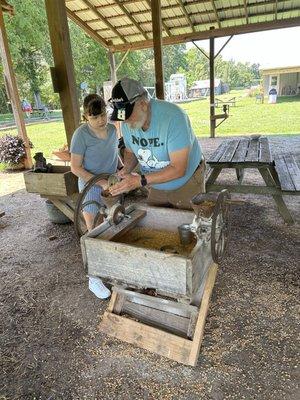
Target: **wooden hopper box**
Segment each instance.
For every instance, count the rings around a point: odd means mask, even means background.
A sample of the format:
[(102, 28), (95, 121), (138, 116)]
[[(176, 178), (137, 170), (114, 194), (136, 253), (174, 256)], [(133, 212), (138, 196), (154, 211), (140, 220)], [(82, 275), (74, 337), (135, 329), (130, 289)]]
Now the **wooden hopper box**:
[(37, 173), (30, 171), (24, 172), (24, 179), (27, 192), (32, 193), (39, 193), (40, 195), (47, 196), (66, 197), (78, 192), (78, 186), (77, 182), (78, 178), (71, 172), (70, 167), (66, 166), (53, 166), (53, 172), (49, 173)]
[[(148, 288), (155, 289), (157, 293), (178, 299), (183, 298), (191, 302), (197, 297), (201, 297), (200, 293), (196, 297), (196, 293), (203, 290), (207, 271), (212, 263), (210, 242), (195, 242), (187, 246), (182, 246), (179, 241), (178, 226), (184, 223), (191, 223), (195, 215), (193, 212), (171, 209), (139, 206), (134, 212), (144, 211), (144, 216), (138, 220), (136, 225), (121, 235), (115, 236), (108, 241), (110, 227), (96, 237), (85, 236), (81, 238), (83, 255), (86, 262), (89, 275), (98, 276), (110, 283), (127, 287), (141, 289)], [(156, 237), (157, 243), (152, 244)]]

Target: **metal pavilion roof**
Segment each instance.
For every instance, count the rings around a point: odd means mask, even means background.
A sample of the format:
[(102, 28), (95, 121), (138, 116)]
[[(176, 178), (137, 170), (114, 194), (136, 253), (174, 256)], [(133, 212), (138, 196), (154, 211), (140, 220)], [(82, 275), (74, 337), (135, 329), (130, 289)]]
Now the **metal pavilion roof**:
[[(300, 0), (193, 0), (161, 0), (162, 34), (163, 44), (172, 44), (208, 38), (212, 36), (216, 37), (300, 25)], [(152, 33), (151, 0), (65, 0), (68, 16), (91, 36), (105, 47), (113, 51), (123, 51), (129, 49), (138, 49), (152, 47)]]

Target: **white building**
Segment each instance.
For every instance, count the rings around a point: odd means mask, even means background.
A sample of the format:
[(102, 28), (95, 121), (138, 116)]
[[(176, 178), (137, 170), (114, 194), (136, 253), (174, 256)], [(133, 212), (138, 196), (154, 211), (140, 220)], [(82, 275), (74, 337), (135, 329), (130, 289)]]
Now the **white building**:
[(187, 97), (187, 83), (186, 78), (184, 74), (172, 74), (169, 81), (165, 83), (165, 97), (167, 101), (169, 101), (173, 102), (185, 100)]
[(265, 68), (261, 69), (262, 76), (263, 80), (263, 84), (264, 94), (268, 95), (271, 89), (275, 89), (278, 96), (300, 95), (300, 66), (286, 66), (288, 67), (283, 67)]

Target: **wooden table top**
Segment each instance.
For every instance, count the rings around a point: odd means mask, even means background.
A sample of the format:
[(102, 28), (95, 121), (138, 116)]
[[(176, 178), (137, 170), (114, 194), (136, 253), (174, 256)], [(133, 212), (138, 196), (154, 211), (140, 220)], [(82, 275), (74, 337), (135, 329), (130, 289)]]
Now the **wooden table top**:
[(207, 161), (211, 166), (216, 165), (221, 166), (226, 164), (226, 166), (230, 166), (230, 164), (252, 164), (253, 166), (263, 164), (273, 164), (273, 160), (270, 149), (268, 139), (265, 137), (257, 137), (253, 138), (244, 138), (228, 140), (224, 140), (219, 146), (213, 154)]

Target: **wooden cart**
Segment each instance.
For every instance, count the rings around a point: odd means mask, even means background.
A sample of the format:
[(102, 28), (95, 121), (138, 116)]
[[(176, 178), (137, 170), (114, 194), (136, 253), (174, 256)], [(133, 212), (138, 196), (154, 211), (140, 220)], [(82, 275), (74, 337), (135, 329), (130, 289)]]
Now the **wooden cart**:
[[(83, 259), (89, 275), (101, 277), (104, 281), (113, 285), (111, 300), (99, 326), (100, 331), (127, 342), (187, 365), (196, 366), (202, 339), (208, 307), (217, 272), (217, 266), (212, 260), (210, 240), (197, 241), (183, 254), (174, 254), (173, 247), (178, 226), (184, 223), (191, 224), (195, 216), (194, 212), (154, 207), (138, 207), (133, 205), (126, 209), (126, 217), (117, 225), (107, 222), (97, 227), (89, 233), (81, 237)], [(169, 246), (162, 241), (157, 249), (148, 247), (146, 241), (130, 243), (130, 236), (138, 229), (151, 236), (151, 232), (164, 232), (164, 237), (171, 240)]]

